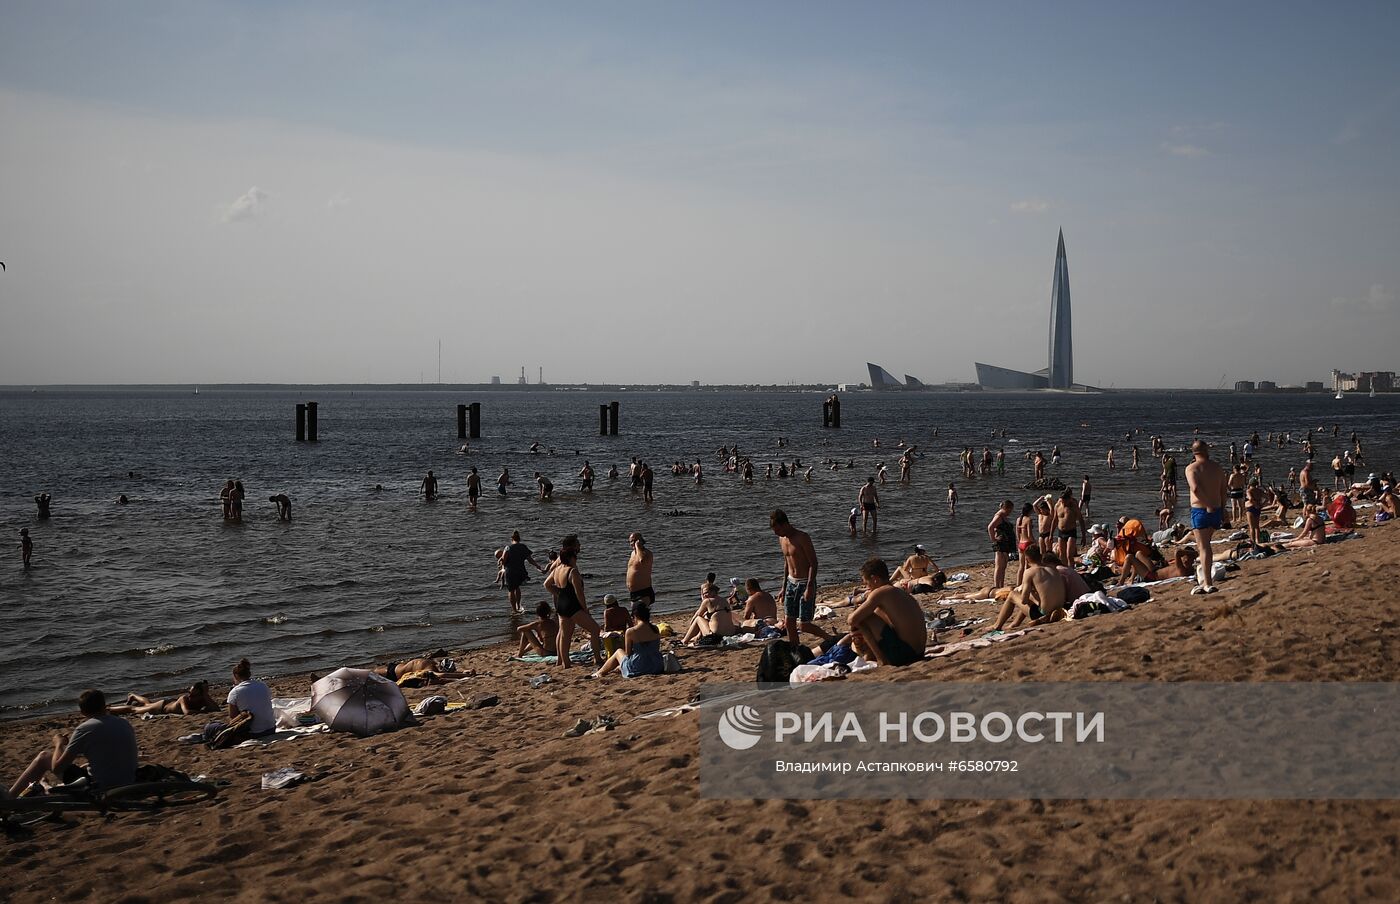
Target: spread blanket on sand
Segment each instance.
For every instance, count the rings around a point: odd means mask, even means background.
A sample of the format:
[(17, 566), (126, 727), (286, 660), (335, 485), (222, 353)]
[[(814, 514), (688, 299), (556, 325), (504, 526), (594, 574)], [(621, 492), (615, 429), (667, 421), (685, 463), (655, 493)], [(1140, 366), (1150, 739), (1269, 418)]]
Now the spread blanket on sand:
[[(529, 653), (523, 656), (514, 656), (510, 658), (514, 661), (537, 663), (557, 663), (558, 659), (556, 655), (543, 656), (536, 653)], [(585, 651), (575, 650), (570, 653), (570, 662), (587, 663), (592, 661), (592, 653)]]
[(988, 634), (951, 644), (935, 646), (925, 651), (926, 658), (939, 658), (963, 650), (989, 646), (995, 643), (1003, 642), (1023, 636), (1034, 628), (1030, 628), (1008, 633)]

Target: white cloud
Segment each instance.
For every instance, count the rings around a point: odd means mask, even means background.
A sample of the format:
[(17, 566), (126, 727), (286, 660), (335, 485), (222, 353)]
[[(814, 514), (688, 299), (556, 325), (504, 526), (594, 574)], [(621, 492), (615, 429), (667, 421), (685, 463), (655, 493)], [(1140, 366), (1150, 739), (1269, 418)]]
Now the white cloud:
[(1028, 214), (1039, 214), (1048, 211), (1050, 206), (1049, 203), (1043, 200), (1031, 199), (1026, 199), (1014, 202), (1010, 206), (1010, 210), (1015, 213)]
[(1171, 155), (1194, 159), (1210, 156), (1210, 151), (1197, 145), (1188, 143), (1181, 144), (1163, 143), (1162, 149)]
[(1369, 290), (1364, 296), (1357, 298), (1334, 297), (1329, 300), (1329, 306), (1333, 312), (1341, 314), (1373, 314), (1384, 313), (1390, 310), (1395, 300), (1395, 293), (1387, 291), (1383, 285), (1377, 284), (1371, 286)]
[(336, 210), (348, 206), (351, 202), (351, 198), (343, 192), (338, 192), (331, 197), (326, 201), (326, 208), (329, 210)]
[(269, 196), (266, 192), (254, 185), (225, 209), (223, 216), (224, 222), (229, 223), (252, 219), (258, 216)]

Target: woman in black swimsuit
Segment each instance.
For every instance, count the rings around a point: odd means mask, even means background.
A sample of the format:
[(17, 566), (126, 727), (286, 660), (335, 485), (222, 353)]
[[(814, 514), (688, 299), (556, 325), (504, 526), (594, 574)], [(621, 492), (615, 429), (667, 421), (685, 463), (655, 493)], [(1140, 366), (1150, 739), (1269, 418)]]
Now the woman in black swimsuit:
[(573, 635), (577, 625), (590, 633), (594, 666), (602, 666), (600, 627), (587, 610), (583, 578), (576, 566), (579, 549), (572, 547), (560, 549), (559, 558), (543, 585), (555, 596), (555, 608), (559, 618), (559, 632), (557, 644), (557, 653), (561, 669), (570, 667), (570, 651)]

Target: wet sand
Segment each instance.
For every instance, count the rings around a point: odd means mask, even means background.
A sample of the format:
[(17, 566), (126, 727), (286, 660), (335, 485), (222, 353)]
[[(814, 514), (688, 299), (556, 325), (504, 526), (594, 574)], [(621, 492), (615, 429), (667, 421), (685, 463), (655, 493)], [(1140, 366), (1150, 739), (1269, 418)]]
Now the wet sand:
[[(440, 688), (406, 691), (411, 703), (435, 692), (455, 699), (495, 693), (499, 706), (436, 717), (416, 727), (366, 740), (328, 733), (254, 750), (211, 751), (174, 740), (201, 727), (207, 716), (136, 721), (143, 758), (231, 782), (216, 802), (152, 814), (78, 815), (3, 843), (0, 899), (129, 902), (218, 897), (236, 901), (531, 900), (743, 901), (908, 900), (911, 894), (942, 900), (1380, 901), (1400, 899), (1400, 802), (868, 801), (736, 802), (699, 799), (697, 716), (637, 720), (636, 715), (688, 701), (703, 682), (752, 680), (759, 649), (679, 650), (686, 671), (673, 677), (584, 681), (589, 670), (507, 662), (503, 646), (458, 657), (480, 676)], [(1156, 588), (1155, 601), (1127, 612), (1040, 628), (1026, 637), (849, 680), (1026, 681), (1392, 681), (1400, 679), (1400, 605), (1393, 588), (1400, 557), (1400, 528), (1366, 527), (1363, 538), (1246, 564), (1213, 597), (1189, 596), (1189, 583)], [(68, 733), (80, 718), (74, 715), (7, 723), (0, 730), (0, 771), (8, 782), (53, 732)], [(322, 777), (286, 791), (261, 791), (261, 774), (288, 765)], [(616, 731), (562, 738), (573, 721), (602, 713), (618, 717)], [(273, 680), (278, 695), (308, 694), (307, 675)], [(959, 616), (993, 614), (991, 603), (959, 606)], [(527, 679), (547, 671), (554, 682), (534, 690)], [(842, 603), (845, 590), (831, 587), (822, 600)], [(979, 568), (971, 584), (989, 583)]]

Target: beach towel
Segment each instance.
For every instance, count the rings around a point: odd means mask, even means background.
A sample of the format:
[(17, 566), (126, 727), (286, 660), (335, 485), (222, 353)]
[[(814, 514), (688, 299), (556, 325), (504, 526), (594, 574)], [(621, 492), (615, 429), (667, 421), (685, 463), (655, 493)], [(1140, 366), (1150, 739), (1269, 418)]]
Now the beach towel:
[(963, 650), (979, 648), (1021, 637), (1028, 633), (1033, 629), (1024, 629), (1013, 632), (992, 635), (988, 634), (951, 644), (931, 648), (925, 652), (926, 658), (940, 658)]
[[(543, 656), (534, 652), (523, 655), (511, 657), (512, 661), (535, 663), (557, 663), (559, 658), (555, 655)], [(570, 662), (585, 663), (591, 662), (592, 658), (591, 652), (584, 650), (573, 650), (570, 655)]]
[(292, 728), (279, 728), (270, 734), (244, 741), (236, 745), (235, 749), (248, 749), (261, 747), (281, 742), (298, 740), (309, 735), (329, 731), (328, 727), (322, 724), (306, 726), (299, 726)]

